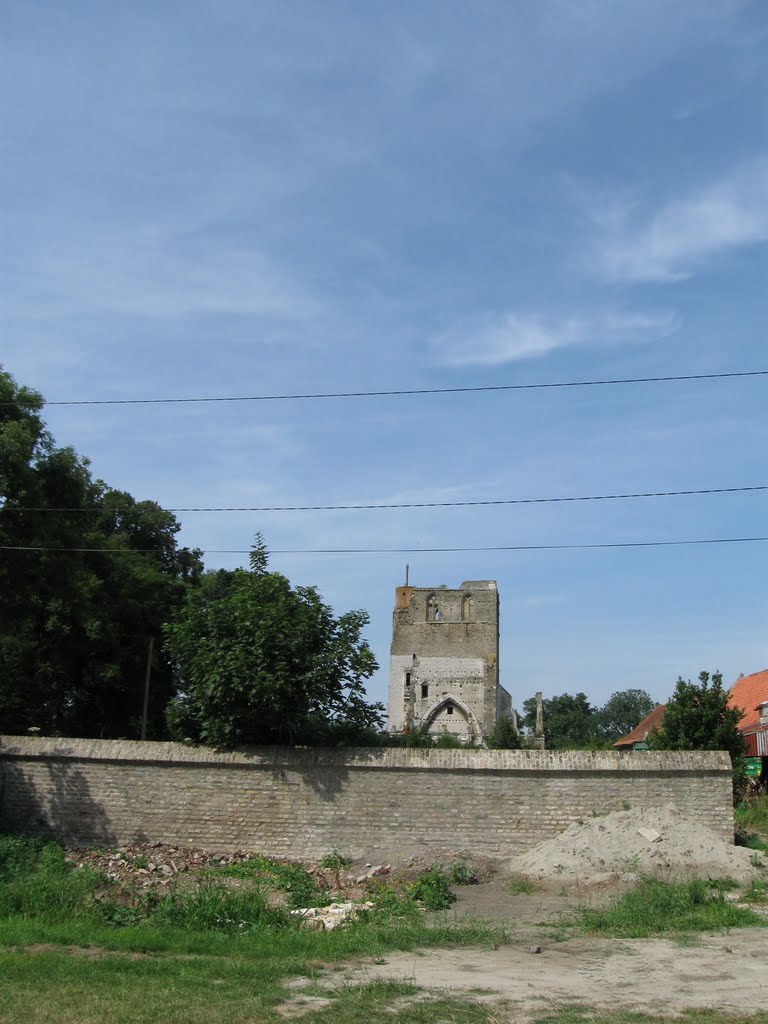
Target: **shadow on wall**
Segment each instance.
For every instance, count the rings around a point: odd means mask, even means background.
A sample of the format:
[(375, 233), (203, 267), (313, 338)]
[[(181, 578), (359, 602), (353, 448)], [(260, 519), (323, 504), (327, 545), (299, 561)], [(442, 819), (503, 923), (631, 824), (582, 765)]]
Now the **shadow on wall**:
[[(331, 749), (327, 748), (307, 748), (300, 751), (300, 762), (291, 764), (290, 768), (278, 763), (273, 768), (273, 776), (281, 782), (288, 782), (291, 773), (297, 773), (304, 784), (308, 787), (324, 802), (335, 803), (349, 783), (350, 771), (348, 761), (350, 754), (354, 754), (355, 765), (362, 768), (371, 763), (380, 763), (380, 748), (356, 748)], [(297, 748), (292, 748), (293, 755), (299, 752)], [(250, 752), (243, 748), (243, 753)]]
[(42, 763), (47, 779), (38, 778), (36, 783), (12, 759), (0, 761), (0, 824), (6, 830), (42, 836), (54, 836), (69, 846), (86, 845), (114, 845), (116, 840), (109, 826), (108, 817), (103, 807), (92, 798), (87, 778), (79, 768), (68, 762), (47, 761)]

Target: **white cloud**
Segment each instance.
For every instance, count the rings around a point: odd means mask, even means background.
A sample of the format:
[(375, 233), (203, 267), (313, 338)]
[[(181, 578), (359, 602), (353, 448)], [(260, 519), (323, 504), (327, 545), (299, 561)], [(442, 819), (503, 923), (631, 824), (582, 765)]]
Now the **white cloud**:
[(588, 316), (578, 316), (557, 320), (538, 314), (505, 313), (447, 331), (435, 339), (432, 344), (440, 364), (456, 366), (492, 366), (545, 355), (554, 350), (575, 345), (601, 345), (642, 341), (666, 336), (677, 326), (677, 317), (671, 312), (651, 313), (614, 311)]
[(610, 279), (627, 281), (672, 282), (689, 277), (708, 259), (727, 250), (768, 240), (768, 157), (740, 168), (728, 177), (707, 187), (689, 197), (667, 204), (643, 224), (626, 209), (621, 217), (600, 218), (605, 233), (597, 246), (596, 261), (600, 273)]

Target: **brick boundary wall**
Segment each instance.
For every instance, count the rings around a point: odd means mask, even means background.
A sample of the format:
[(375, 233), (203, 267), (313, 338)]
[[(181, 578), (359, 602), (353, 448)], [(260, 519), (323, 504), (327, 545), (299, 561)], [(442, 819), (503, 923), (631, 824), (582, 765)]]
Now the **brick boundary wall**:
[(264, 748), (227, 752), (173, 743), (0, 736), (0, 824), (41, 834), (54, 831), (70, 846), (159, 841), (223, 851), (242, 849), (297, 858), (317, 858), (336, 848), (350, 856), (399, 861), (416, 853), (474, 852), (496, 857), (513, 856), (562, 831), (574, 820), (617, 810), (673, 803), (683, 813), (733, 842), (730, 758), (723, 752), (620, 752), (405, 749), (399, 748), (354, 749)]

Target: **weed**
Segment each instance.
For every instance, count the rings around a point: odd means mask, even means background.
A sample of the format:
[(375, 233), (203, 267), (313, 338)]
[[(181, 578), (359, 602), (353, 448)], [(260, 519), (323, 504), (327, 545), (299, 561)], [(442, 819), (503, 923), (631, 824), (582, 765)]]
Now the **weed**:
[(45, 844), (43, 840), (14, 835), (0, 835), (0, 882), (9, 880), (36, 869), (38, 864), (41, 852)]
[(272, 929), (287, 927), (293, 922), (283, 911), (269, 906), (266, 893), (262, 888), (252, 888), (242, 891), (234, 891), (215, 882), (213, 878), (207, 877), (189, 893), (174, 890), (163, 894), (149, 912), (152, 923), (199, 931), (211, 930), (242, 931), (257, 927)]
[(735, 879), (728, 877), (721, 877), (723, 878), (705, 879), (704, 884), (709, 888), (721, 892), (733, 891), (739, 888), (739, 884)]
[(433, 865), (431, 868), (416, 878), (408, 888), (408, 894), (412, 899), (422, 903), (428, 910), (438, 910), (445, 909), (455, 902), (457, 898), (450, 888), (448, 879), (439, 865)]
[(762, 868), (766, 866), (764, 861), (758, 853), (754, 853), (750, 858), (750, 864), (754, 867), (758, 868)]
[(88, 869), (74, 867), (66, 861), (65, 852), (60, 843), (15, 836), (1, 836), (0, 841), (0, 914), (14, 915), (58, 921), (73, 916), (81, 916), (85, 913), (95, 890), (103, 884), (102, 876)]
[(512, 895), (521, 894), (530, 894), (538, 890), (541, 887), (523, 875), (516, 874), (511, 876), (508, 885), (508, 890)]
[(468, 885), (477, 884), (478, 878), (469, 866), (463, 862), (459, 862), (451, 865), (447, 872), (449, 881), (453, 884), (458, 885)]
[(341, 880), (341, 871), (351, 866), (352, 862), (351, 858), (344, 856), (335, 847), (331, 852), (324, 857), (320, 862), (320, 866), (325, 869), (333, 872), (336, 888), (340, 889), (342, 885)]
[(351, 866), (352, 862), (351, 858), (345, 856), (334, 848), (331, 852), (324, 857), (320, 862), (320, 866), (325, 869), (338, 872)]
[(685, 883), (669, 883), (650, 878), (643, 878), (630, 890), (618, 898), (606, 909), (581, 909), (571, 923), (580, 925), (589, 932), (627, 937), (644, 937), (668, 933), (713, 930), (729, 927), (763, 925), (767, 923), (757, 915), (724, 899), (723, 892), (701, 880), (695, 880)]
[(631, 810), (631, 805), (628, 801), (624, 800), (621, 806), (623, 811), (627, 811)]
[(738, 829), (755, 830), (768, 834), (768, 795), (762, 795), (747, 798), (734, 809), (734, 815)]
[(768, 852), (768, 841), (756, 832), (749, 831), (741, 827), (737, 827), (734, 836), (735, 845), (763, 852)]
[(138, 869), (147, 869), (149, 863), (147, 858), (142, 855), (136, 855), (133, 860), (133, 866)]
[(324, 905), (329, 901), (328, 894), (320, 888), (315, 879), (300, 865), (279, 862), (263, 856), (257, 856), (247, 861), (231, 864), (216, 871), (224, 875), (251, 880), (256, 884), (271, 884), (277, 889), (287, 894), (290, 907), (294, 909)]
[(370, 898), (375, 905), (375, 909), (372, 913), (373, 917), (414, 921), (419, 916), (416, 904), (407, 891), (393, 887), (382, 881), (372, 880), (367, 887)]
[(759, 880), (752, 880), (744, 891), (744, 897), (745, 901), (753, 903), (761, 903), (768, 902), (768, 882)]

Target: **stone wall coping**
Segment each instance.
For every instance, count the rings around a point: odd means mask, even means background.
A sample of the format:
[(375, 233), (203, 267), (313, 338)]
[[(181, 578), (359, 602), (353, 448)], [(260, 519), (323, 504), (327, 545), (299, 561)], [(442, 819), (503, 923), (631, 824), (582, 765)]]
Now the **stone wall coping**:
[(375, 770), (403, 769), (469, 771), (550, 772), (660, 772), (720, 773), (731, 771), (730, 755), (724, 751), (595, 751), (381, 748), (252, 747), (229, 751), (171, 742), (15, 736), (0, 736), (0, 759), (121, 762), (173, 765), (216, 765), (247, 768), (341, 768)]

